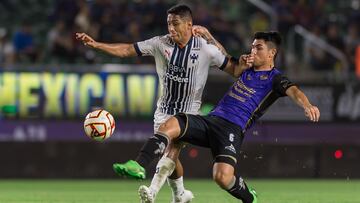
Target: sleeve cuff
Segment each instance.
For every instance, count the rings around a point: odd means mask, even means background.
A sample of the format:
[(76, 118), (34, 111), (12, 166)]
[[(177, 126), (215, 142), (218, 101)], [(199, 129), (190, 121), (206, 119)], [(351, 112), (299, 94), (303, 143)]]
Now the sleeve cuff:
[(221, 70), (223, 70), (226, 66), (228, 62), (229, 58), (228, 60), (228, 56), (227, 58), (226, 56), (222, 64), (219, 68)]
[(134, 43), (134, 47), (136, 52), (138, 56), (142, 56), (142, 54), (137, 43)]

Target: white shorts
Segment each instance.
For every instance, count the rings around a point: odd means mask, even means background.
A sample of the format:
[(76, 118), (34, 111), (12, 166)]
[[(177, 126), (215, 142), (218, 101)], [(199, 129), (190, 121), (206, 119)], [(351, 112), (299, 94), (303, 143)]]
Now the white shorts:
[(154, 132), (155, 134), (158, 130), (161, 124), (166, 122), (168, 119), (172, 117), (172, 115), (166, 114), (163, 113), (157, 110), (156, 110), (154, 114)]
[[(154, 132), (155, 134), (158, 130), (161, 124), (165, 123), (168, 119), (172, 117), (174, 115), (165, 114), (161, 112), (157, 109), (154, 114)], [(197, 115), (198, 113), (189, 112), (186, 112), (184, 113), (191, 114)]]

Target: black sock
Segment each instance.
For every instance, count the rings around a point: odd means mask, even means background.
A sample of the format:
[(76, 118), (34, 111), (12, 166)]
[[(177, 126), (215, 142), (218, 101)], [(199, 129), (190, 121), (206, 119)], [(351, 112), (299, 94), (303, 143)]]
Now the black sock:
[(162, 156), (168, 144), (168, 139), (166, 135), (158, 134), (153, 135), (155, 136), (150, 137), (147, 141), (143, 146), (135, 160), (143, 167), (145, 168), (156, 158), (158, 158)]
[(237, 198), (237, 199), (241, 199), (243, 202), (244, 203), (252, 203), (253, 199), (253, 195), (250, 193), (249, 189), (243, 179), (239, 176), (237, 177), (235, 177), (235, 184), (228, 190), (226, 191), (228, 192), (233, 196)]

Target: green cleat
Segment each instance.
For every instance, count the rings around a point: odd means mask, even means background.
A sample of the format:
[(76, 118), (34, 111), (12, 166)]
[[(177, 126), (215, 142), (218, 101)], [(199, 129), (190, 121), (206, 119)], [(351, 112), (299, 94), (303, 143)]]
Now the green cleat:
[(253, 195), (253, 202), (251, 203), (257, 203), (258, 202), (257, 199), (257, 194), (255, 190), (251, 188), (249, 188), (250, 193)]
[(118, 163), (114, 163), (113, 165), (113, 169), (118, 175), (132, 178), (139, 179), (145, 179), (146, 175), (145, 174), (145, 169), (135, 161), (134, 160), (130, 160), (123, 164)]

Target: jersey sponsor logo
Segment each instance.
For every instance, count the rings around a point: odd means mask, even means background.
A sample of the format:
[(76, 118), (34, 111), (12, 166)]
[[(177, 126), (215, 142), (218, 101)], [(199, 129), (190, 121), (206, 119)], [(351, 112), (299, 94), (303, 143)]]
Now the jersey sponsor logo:
[(251, 94), (250, 94), (246, 92), (245, 92), (237, 86), (235, 84), (234, 89), (235, 91), (239, 93), (248, 97), (251, 97)]
[(170, 63), (168, 66), (168, 70), (171, 71), (178, 73), (182, 73), (186, 72), (186, 68), (185, 67), (181, 67)]
[(189, 82), (189, 78), (184, 78), (177, 75), (173, 75), (169, 73), (166, 73), (166, 76), (167, 78), (176, 82), (183, 83), (187, 83)]
[(228, 95), (231, 97), (232, 97), (242, 102), (245, 102), (245, 98), (242, 97), (236, 94), (232, 91), (230, 91)]
[(247, 87), (243, 82), (242, 79), (239, 79), (236, 83), (236, 85), (242, 89), (243, 89), (252, 94), (256, 93), (256, 91), (252, 88)]

